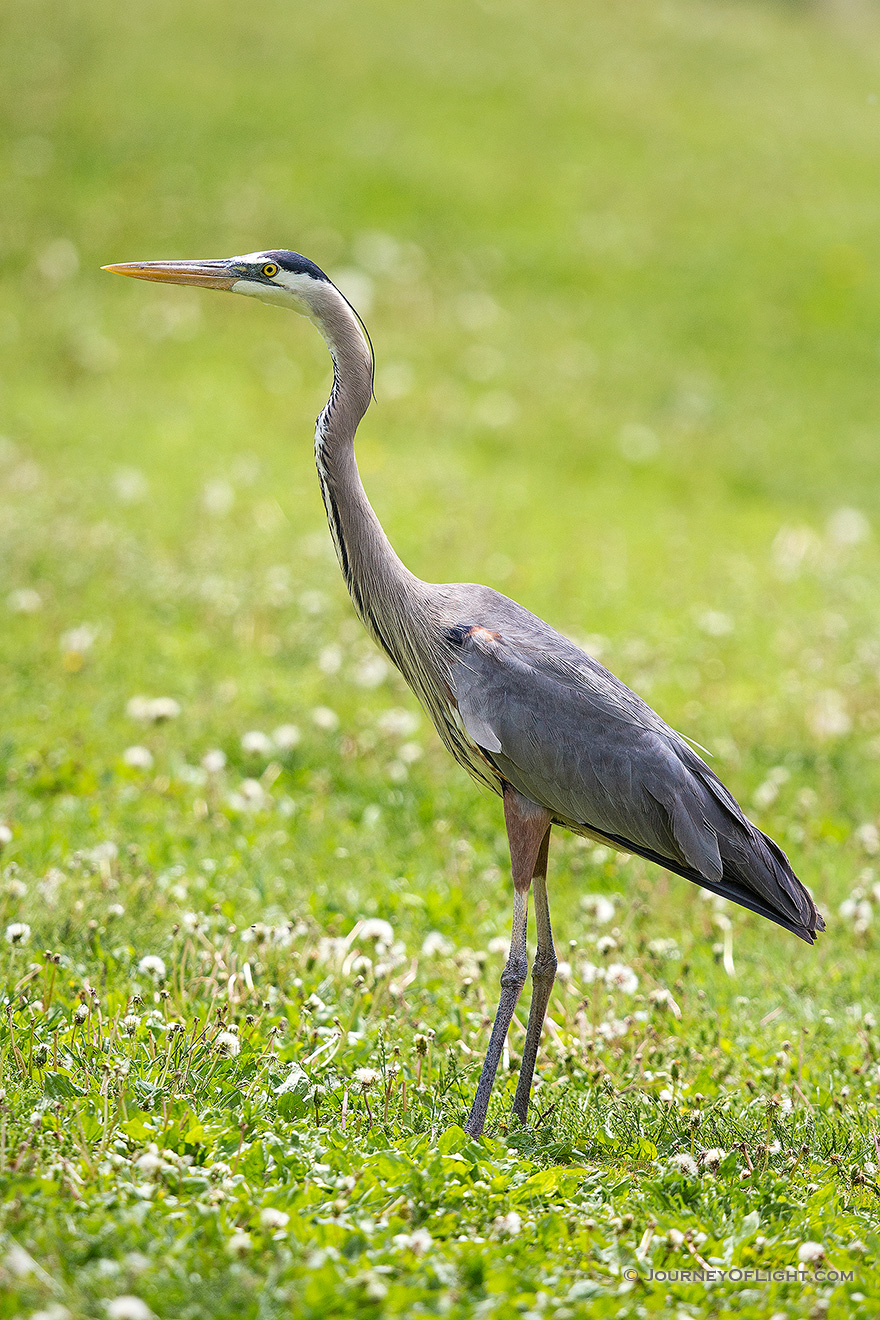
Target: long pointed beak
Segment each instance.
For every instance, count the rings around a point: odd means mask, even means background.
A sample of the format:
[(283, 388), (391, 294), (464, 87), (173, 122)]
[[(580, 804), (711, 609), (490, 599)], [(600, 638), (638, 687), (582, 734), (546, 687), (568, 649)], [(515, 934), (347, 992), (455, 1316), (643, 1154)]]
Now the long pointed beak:
[(229, 290), (243, 276), (232, 268), (232, 262), (219, 260), (197, 260), (193, 261), (161, 261), (126, 263), (103, 266), (104, 270), (135, 278), (160, 282), (200, 286), (220, 290)]

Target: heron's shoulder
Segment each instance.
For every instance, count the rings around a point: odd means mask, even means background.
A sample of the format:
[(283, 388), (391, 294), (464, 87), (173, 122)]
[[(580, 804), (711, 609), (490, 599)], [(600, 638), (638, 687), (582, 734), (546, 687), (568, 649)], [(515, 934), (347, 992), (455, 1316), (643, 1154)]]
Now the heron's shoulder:
[(468, 583), (441, 584), (434, 588), (441, 621), (444, 626), (451, 627), (468, 624), (503, 634), (510, 644), (546, 645), (586, 656), (584, 652), (545, 621), (514, 600), (487, 585)]
[(497, 636), (508, 652), (518, 652), (527, 663), (558, 672), (560, 676), (593, 675), (606, 678), (616, 685), (619, 681), (597, 661), (573, 641), (516, 601), (490, 587), (478, 584), (456, 583), (437, 587), (438, 622), (444, 630), (480, 629)]
[(487, 666), (482, 681), (490, 681), (491, 665), (511, 673), (515, 670), (532, 687), (543, 682), (562, 687), (574, 700), (587, 699), (592, 711), (602, 709), (606, 718), (621, 719), (677, 744), (682, 740), (648, 704), (580, 646), (515, 601), (488, 587), (472, 584), (448, 584), (438, 589), (443, 595), (438, 620), (452, 649), (468, 651), (467, 669), (474, 672), (474, 653), (479, 652)]

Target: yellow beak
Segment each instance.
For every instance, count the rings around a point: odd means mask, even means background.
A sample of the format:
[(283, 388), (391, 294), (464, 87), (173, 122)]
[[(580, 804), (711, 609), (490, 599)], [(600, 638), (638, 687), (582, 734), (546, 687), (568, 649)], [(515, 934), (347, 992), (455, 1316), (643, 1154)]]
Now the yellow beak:
[(232, 268), (233, 264), (228, 261), (202, 260), (198, 261), (161, 261), (126, 263), (103, 266), (104, 270), (135, 278), (160, 282), (200, 286), (220, 290), (230, 290), (237, 281), (242, 278), (242, 274)]

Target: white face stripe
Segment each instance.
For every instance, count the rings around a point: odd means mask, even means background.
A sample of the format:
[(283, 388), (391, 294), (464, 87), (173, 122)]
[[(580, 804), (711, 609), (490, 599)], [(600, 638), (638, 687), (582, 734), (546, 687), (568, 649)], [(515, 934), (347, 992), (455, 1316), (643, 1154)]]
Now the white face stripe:
[[(325, 282), (303, 273), (291, 272), (279, 267), (278, 273), (267, 282), (239, 278), (231, 287), (231, 292), (257, 298), (270, 304), (286, 306), (305, 316), (312, 316), (315, 310), (316, 294)], [(263, 254), (235, 259), (246, 261), (260, 258)], [(273, 260), (267, 254), (266, 262)]]

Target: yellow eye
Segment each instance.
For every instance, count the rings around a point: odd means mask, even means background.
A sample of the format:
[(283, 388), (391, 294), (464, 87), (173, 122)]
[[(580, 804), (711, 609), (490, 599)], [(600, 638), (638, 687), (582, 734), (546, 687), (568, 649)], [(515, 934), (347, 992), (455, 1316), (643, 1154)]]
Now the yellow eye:
[(278, 268), (277, 264), (271, 263), (267, 263), (262, 268), (262, 274), (267, 278), (273, 278), (278, 272)]

